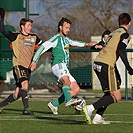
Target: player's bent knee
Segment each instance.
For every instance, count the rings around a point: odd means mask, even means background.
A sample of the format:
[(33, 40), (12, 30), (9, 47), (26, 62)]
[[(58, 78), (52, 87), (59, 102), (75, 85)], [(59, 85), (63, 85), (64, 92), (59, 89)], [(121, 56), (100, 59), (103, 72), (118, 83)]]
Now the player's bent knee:
[(75, 95), (79, 93), (80, 91), (81, 90), (76, 90), (75, 93)]
[(117, 102), (121, 100), (121, 94), (120, 90), (116, 90), (118, 91), (114, 91), (110, 93), (115, 97)]
[(117, 102), (121, 100), (121, 96), (117, 96), (116, 98)]
[(77, 95), (80, 91), (80, 89), (71, 89), (71, 95), (73, 96)]
[(74, 89), (74, 90), (77, 95), (80, 91), (80, 88), (78, 87)]

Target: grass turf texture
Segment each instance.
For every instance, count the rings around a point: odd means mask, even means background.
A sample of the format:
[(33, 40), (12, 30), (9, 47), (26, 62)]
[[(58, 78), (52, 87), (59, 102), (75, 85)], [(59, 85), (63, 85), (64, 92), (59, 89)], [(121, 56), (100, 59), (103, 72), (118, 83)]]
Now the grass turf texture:
[[(22, 102), (19, 100), (9, 105), (4, 108), (5, 114), (0, 115), (0, 133), (52, 133), (102, 133), (129, 133), (133, 132), (133, 102), (131, 101), (125, 102), (127, 101), (122, 101), (118, 103), (111, 105), (106, 111), (103, 117), (112, 122), (111, 123), (110, 125), (89, 125), (86, 123), (84, 114), (82, 112), (78, 115), (75, 115), (75, 111), (73, 107), (69, 108), (65, 108), (65, 104), (62, 104), (59, 108), (59, 115), (54, 116), (48, 108), (47, 107), (47, 103), (50, 101), (34, 100), (30, 100), (29, 104), (30, 104), (31, 109), (34, 113), (34, 116), (30, 116), (22, 115), (22, 111), (23, 107), (22, 106)], [(87, 101), (87, 104), (93, 103), (93, 101)], [(94, 116), (95, 112), (94, 112), (92, 117)]]

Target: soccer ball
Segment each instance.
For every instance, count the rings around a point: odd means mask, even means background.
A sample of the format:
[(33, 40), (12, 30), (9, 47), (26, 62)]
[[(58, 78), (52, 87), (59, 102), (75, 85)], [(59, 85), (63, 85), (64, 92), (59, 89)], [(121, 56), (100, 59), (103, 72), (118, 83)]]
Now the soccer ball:
[(86, 101), (82, 98), (81, 98), (79, 103), (76, 105), (74, 107), (76, 111), (82, 111), (82, 108), (86, 105)]

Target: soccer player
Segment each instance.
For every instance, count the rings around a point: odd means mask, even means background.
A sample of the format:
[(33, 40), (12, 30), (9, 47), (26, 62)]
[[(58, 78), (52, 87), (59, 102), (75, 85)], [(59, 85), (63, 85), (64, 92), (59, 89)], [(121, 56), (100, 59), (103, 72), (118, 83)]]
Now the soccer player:
[(29, 98), (28, 97), (28, 88), (31, 72), (30, 64), (31, 64), (34, 52), (34, 48), (35, 44), (41, 44), (42, 42), (36, 34), (31, 33), (32, 25), (33, 21), (31, 19), (27, 18), (22, 18), (20, 21), (20, 26), (21, 30), (20, 32), (16, 32), (14, 33), (5, 29), (4, 26), (4, 18), (5, 12), (3, 8), (0, 8), (0, 32), (4, 35), (12, 42), (13, 54), (13, 72), (14, 78), (16, 82), (16, 89), (14, 93), (9, 95), (5, 100), (0, 103), (0, 113), (3, 113), (2, 108), (2, 107), (7, 105), (15, 101), (21, 97), (22, 97), (22, 101), (23, 103), (24, 109), (22, 114), (27, 115), (33, 115), (33, 111), (32, 113), (28, 108), (29, 107), (28, 102)]
[[(106, 42), (109, 36), (109, 34), (112, 32), (109, 30), (105, 30), (102, 35), (101, 40), (101, 41), (89, 48), (92, 49), (97, 49), (101, 50), (102, 48), (106, 46), (107, 43)], [(116, 75), (117, 83), (120, 89), (121, 81), (121, 77), (116, 64), (115, 65), (115, 71)]]
[[(108, 106), (121, 100), (121, 93), (119, 87), (118, 83), (117, 85), (116, 77), (114, 69), (116, 62), (120, 56), (127, 70), (130, 75), (133, 75), (133, 70), (130, 65), (127, 58), (126, 51), (127, 50), (125, 50), (130, 40), (130, 36), (127, 32), (131, 24), (131, 19), (130, 15), (126, 13), (121, 13), (118, 18), (119, 28), (112, 32), (109, 36), (106, 42), (106, 46), (102, 48), (102, 49), (99, 54), (94, 61), (93, 67), (96, 74), (101, 84), (104, 95), (97, 101), (90, 105), (86, 105), (83, 109), (83, 111), (85, 114), (87, 121), (88, 124), (92, 124), (90, 123), (97, 124), (110, 124), (110, 122), (109, 121), (105, 121), (102, 116), (107, 108)], [(91, 122), (91, 119), (92, 112), (95, 110), (96, 110), (96, 114), (93, 119)]]
[(89, 47), (95, 44), (95, 42), (86, 43), (72, 40), (67, 36), (70, 30), (71, 22), (70, 20), (66, 18), (62, 18), (58, 24), (58, 33), (48, 40), (41, 45), (34, 56), (33, 61), (31, 65), (31, 69), (34, 70), (41, 54), (42, 54), (49, 49), (52, 48), (52, 57), (51, 61), (52, 65), (52, 71), (53, 73), (63, 85), (62, 90), (62, 94), (60, 97), (53, 101), (48, 103), (48, 106), (54, 114), (58, 114), (58, 106), (65, 101), (66, 102), (65, 106), (68, 107), (80, 101), (77, 99), (72, 99), (72, 97), (78, 94), (80, 90), (80, 88), (77, 83), (73, 76), (70, 73), (68, 68), (69, 66), (69, 45), (73, 46), (84, 47)]

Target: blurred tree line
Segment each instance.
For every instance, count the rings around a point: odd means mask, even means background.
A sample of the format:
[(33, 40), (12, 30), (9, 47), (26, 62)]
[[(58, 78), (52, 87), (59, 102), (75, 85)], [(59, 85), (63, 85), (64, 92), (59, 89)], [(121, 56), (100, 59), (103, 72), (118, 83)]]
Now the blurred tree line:
[[(39, 13), (39, 16), (30, 16), (30, 18), (34, 20), (33, 27), (33, 32), (37, 33), (44, 41), (48, 39), (52, 36), (57, 33), (57, 29), (58, 23), (62, 17), (66, 17), (69, 18), (72, 22), (71, 31), (69, 35), (72, 39), (84, 41), (89, 42), (91, 36), (98, 36), (102, 34), (102, 32), (106, 29), (113, 30), (118, 26), (117, 24), (117, 20), (120, 13), (126, 12), (130, 14), (133, 18), (133, 0), (66, 0), (35, 0), (29, 0), (30, 4), (30, 11), (36, 8), (35, 10)], [(9, 12), (11, 13), (6, 13), (7, 19), (5, 20), (7, 24), (13, 25), (18, 31), (19, 29), (19, 21), (23, 16), (24, 18), (24, 13), (20, 12)], [(133, 27), (129, 32), (133, 34)], [(35, 7), (33, 7), (33, 3), (36, 3)]]
[(71, 31), (69, 35), (72, 39), (80, 40), (85, 41), (90, 41), (90, 37), (93, 36), (101, 35), (104, 30), (108, 29), (112, 31), (118, 26), (117, 20), (119, 15), (120, 14), (124, 12), (130, 13), (133, 18), (133, 1), (131, 0), (66, 0), (61, 0), (55, 1), (57, 0), (40, 0), (41, 7), (40, 15), (35, 19), (36, 23), (34, 27), (36, 30), (44, 40), (48, 39), (48, 38), (57, 33), (57, 27), (58, 23), (61, 18), (61, 17), (65, 17), (69, 18), (72, 22)]

